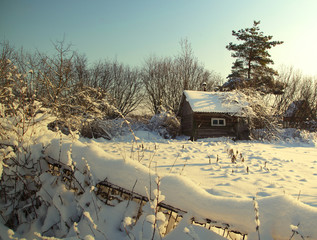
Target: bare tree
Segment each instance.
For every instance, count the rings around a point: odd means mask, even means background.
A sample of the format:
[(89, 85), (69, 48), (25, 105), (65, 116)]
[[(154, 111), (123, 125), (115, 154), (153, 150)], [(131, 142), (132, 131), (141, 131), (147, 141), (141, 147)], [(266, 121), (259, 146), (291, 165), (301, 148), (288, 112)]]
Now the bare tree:
[[(285, 67), (279, 71), (279, 81), (283, 82), (286, 86), (282, 95), (275, 95), (274, 107), (276, 110), (276, 115), (285, 116), (286, 111), (293, 122), (293, 127), (301, 127), (303, 122), (308, 120), (312, 120), (316, 121), (317, 117), (317, 111), (316, 107), (317, 97), (317, 85), (316, 81), (313, 77), (305, 76), (299, 71), (294, 69), (293, 67)], [(292, 114), (290, 112), (292, 107)]]
[(90, 71), (90, 82), (88, 85), (92, 87), (98, 87), (108, 92), (114, 101), (113, 103), (116, 108), (124, 115), (126, 115), (134, 110), (139, 104), (143, 98), (143, 86), (138, 69), (132, 69), (128, 66), (123, 65), (116, 60), (112, 61), (107, 60), (103, 62), (98, 62), (94, 64)]
[(165, 99), (168, 81), (164, 75), (164, 68), (167, 69), (167, 62), (171, 61), (168, 59), (159, 59), (156, 57), (149, 57), (145, 62), (145, 64), (142, 70), (141, 77), (144, 84), (147, 95), (151, 109), (154, 113), (158, 113), (159, 109), (162, 104), (163, 99)]
[(104, 62), (99, 61), (93, 65), (93, 66), (90, 70), (90, 77), (91, 75), (90, 84), (88, 84), (92, 87), (100, 87), (104, 89), (108, 89), (109, 90), (113, 84), (113, 77), (111, 76), (112, 68), (112, 63), (109, 61), (105, 60)]
[(276, 110), (276, 114), (280, 115), (284, 113), (289, 105), (300, 96), (297, 95), (299, 94), (298, 90), (300, 87), (302, 80), (303, 77), (301, 72), (297, 71), (295, 71), (293, 67), (283, 67), (279, 72), (278, 80), (286, 85), (285, 86), (284, 93), (280, 95), (275, 95), (275, 97), (274, 106)]
[(0, 69), (0, 80), (1, 88), (5, 87), (8, 83), (8, 75), (10, 72), (10, 63), (11, 63), (14, 52), (14, 48), (10, 46), (8, 42), (4, 41), (1, 44), (0, 42), (1, 50)]
[(88, 86), (90, 78), (90, 72), (88, 68), (88, 61), (86, 56), (85, 55), (81, 55), (77, 53), (74, 54), (73, 62), (74, 80), (75, 84), (79, 86), (80, 87), (84, 86)]
[(1, 87), (4, 87), (10, 78), (8, 77), (9, 71), (13, 64), (16, 73), (21, 74), (27, 85), (27, 89), (26, 93), (29, 98), (35, 93), (33, 88), (34, 82), (33, 72), (32, 68), (34, 64), (34, 56), (26, 52), (21, 48), (17, 50), (12, 47), (9, 43), (4, 41), (0, 45), (2, 46), (1, 50), (0, 69), (0, 81)]
[(180, 80), (182, 81), (183, 85), (183, 90), (189, 90), (198, 89), (202, 86), (201, 85), (204, 80), (203, 78), (205, 73), (204, 68), (198, 61), (196, 57), (194, 55), (191, 45), (187, 39), (184, 39), (180, 41), (181, 50), (180, 54), (176, 57), (175, 61), (178, 71)]
[(187, 39), (180, 42), (181, 48), (181, 53), (174, 58), (160, 58), (153, 56), (146, 60), (142, 70), (142, 78), (146, 91), (146, 95), (152, 110), (154, 113), (158, 113), (161, 105), (164, 107), (177, 113), (179, 106), (182, 94), (184, 90), (202, 90), (202, 83), (206, 83), (208, 90), (212, 90), (222, 82), (222, 78), (213, 72), (210, 72), (204, 69), (204, 68), (193, 55), (193, 51)]
[(38, 53), (40, 57), (41, 61), (41, 66), (39, 70), (39, 80), (41, 83), (41, 93), (44, 100), (45, 98), (45, 103), (50, 106), (55, 105), (59, 102), (61, 104), (61, 99), (66, 97), (70, 93), (72, 85), (74, 84), (74, 80), (73, 61), (74, 53), (71, 49), (71, 45), (69, 44), (65, 45), (65, 40), (55, 42), (53, 43), (56, 53), (54, 56), (48, 56)]
[(111, 77), (113, 78), (113, 82), (112, 86), (109, 91), (110, 95), (114, 98), (115, 102), (114, 104), (120, 112), (124, 115), (126, 115), (131, 112), (139, 105), (142, 100), (143, 96), (142, 89), (142, 83), (140, 79), (138, 69), (131, 69), (127, 66), (120, 64), (116, 61), (113, 61), (111, 69)]
[(170, 60), (165, 62), (164, 74), (167, 84), (166, 82), (165, 96), (162, 100), (163, 105), (169, 109), (167, 110), (171, 110), (175, 113), (178, 111), (180, 100), (183, 90), (183, 85), (179, 75), (177, 64), (175, 64), (175, 59), (173, 62), (170, 58)]

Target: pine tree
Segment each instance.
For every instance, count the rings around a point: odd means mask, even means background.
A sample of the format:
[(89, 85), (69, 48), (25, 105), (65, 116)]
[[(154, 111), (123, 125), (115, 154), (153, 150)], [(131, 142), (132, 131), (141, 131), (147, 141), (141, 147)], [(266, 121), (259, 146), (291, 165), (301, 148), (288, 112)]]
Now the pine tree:
[(268, 50), (275, 46), (283, 43), (283, 41), (271, 41), (272, 36), (265, 36), (263, 32), (261, 32), (259, 27), (260, 21), (254, 21), (253, 26), (254, 27), (242, 29), (237, 31), (232, 31), (232, 35), (236, 37), (238, 41), (242, 41), (241, 45), (230, 42), (226, 47), (229, 51), (233, 51), (232, 56), (237, 59), (233, 64), (232, 69), (232, 73), (227, 77), (230, 79), (235, 78), (252, 80), (261, 79), (267, 79), (271, 79), (278, 73), (273, 69), (267, 66), (270, 64), (274, 64), (273, 60), (270, 58), (271, 56), (268, 52)]

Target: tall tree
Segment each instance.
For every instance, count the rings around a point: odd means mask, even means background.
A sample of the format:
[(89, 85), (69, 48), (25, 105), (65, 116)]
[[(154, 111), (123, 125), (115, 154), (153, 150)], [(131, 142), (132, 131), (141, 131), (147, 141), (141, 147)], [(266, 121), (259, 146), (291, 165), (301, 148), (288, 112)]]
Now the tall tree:
[(271, 56), (268, 51), (270, 49), (275, 46), (283, 43), (283, 41), (270, 41), (274, 37), (264, 35), (264, 33), (260, 31), (259, 25), (261, 21), (254, 21), (252, 28), (247, 28), (236, 31), (232, 31), (232, 35), (236, 37), (238, 41), (242, 41), (242, 43), (238, 44), (230, 42), (226, 47), (229, 51), (233, 51), (232, 56), (237, 59), (233, 64), (232, 68), (232, 72), (227, 78), (253, 79), (266, 78), (271, 78), (275, 75), (277, 75), (276, 71), (268, 66), (270, 64), (274, 64), (273, 60), (270, 58)]

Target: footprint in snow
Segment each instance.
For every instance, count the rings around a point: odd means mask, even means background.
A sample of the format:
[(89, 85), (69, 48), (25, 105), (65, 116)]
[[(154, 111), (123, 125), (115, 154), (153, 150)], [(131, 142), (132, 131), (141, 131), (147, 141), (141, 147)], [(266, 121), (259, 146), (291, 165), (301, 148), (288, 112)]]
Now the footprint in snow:
[(264, 197), (270, 196), (270, 194), (266, 192), (262, 192), (264, 191), (261, 192), (257, 192), (257, 196)]
[(242, 179), (242, 177), (240, 177), (232, 179), (232, 181), (238, 181)]
[(207, 171), (214, 170), (210, 167), (203, 167), (199, 169), (203, 171)]
[(220, 183), (215, 186), (231, 186), (231, 184), (229, 183)]
[(269, 188), (275, 188), (277, 186), (273, 183), (271, 184), (270, 184), (266, 187)]

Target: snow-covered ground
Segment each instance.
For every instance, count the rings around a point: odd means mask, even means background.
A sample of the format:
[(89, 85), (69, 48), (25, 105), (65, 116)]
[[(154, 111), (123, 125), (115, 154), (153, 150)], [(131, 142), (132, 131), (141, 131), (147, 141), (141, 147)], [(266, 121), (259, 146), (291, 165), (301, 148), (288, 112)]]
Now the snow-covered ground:
[[(87, 144), (91, 144), (103, 150), (112, 156), (137, 165), (140, 170), (139, 163), (144, 166), (143, 173), (138, 172), (122, 171), (125, 180), (119, 180), (122, 176), (114, 172), (108, 175), (109, 179), (130, 189), (137, 178), (139, 186), (135, 189), (145, 195), (143, 188), (148, 185), (146, 177), (149, 166), (155, 174), (161, 176), (161, 188), (167, 203), (190, 212), (195, 216), (213, 219), (231, 224), (241, 231), (249, 233), (249, 239), (256, 239), (255, 224), (255, 215), (252, 202), (254, 196), (260, 204), (260, 219), (262, 223), (262, 239), (289, 239), (293, 230), (305, 232), (302, 236), (308, 236), (312, 239), (317, 239), (316, 231), (317, 221), (317, 154), (314, 136), (306, 136), (306, 140), (300, 139), (288, 139), (274, 143), (250, 141), (234, 142), (226, 138), (216, 139), (206, 139), (195, 142), (191, 142), (186, 139), (169, 140), (163, 139), (155, 133), (146, 131), (136, 131), (136, 135), (139, 143), (135, 143), (131, 135), (122, 136), (109, 141), (101, 139), (95, 140), (81, 140)], [(301, 231), (296, 227), (301, 225)]]
[[(159, 228), (164, 225), (165, 217), (155, 213), (156, 203), (155, 196), (161, 196), (157, 200), (188, 212), (176, 228), (162, 239), (225, 239), (204, 228), (190, 224), (190, 218), (204, 219), (208, 218), (220, 222), (229, 224), (231, 228), (248, 234), (248, 239), (258, 239), (256, 223), (260, 225), (261, 239), (317, 239), (317, 155), (315, 138), (308, 135), (299, 139), (292, 138), (273, 143), (250, 141), (234, 142), (226, 138), (216, 139), (206, 139), (195, 142), (188, 141), (185, 137), (169, 141), (152, 132), (136, 130), (137, 144), (130, 133), (110, 140), (98, 139), (73, 138), (49, 131), (44, 124), (31, 132), (34, 144), (30, 146), (31, 158), (38, 159), (43, 155), (60, 161), (71, 166), (76, 166), (75, 178), (84, 186), (89, 174), (90, 184), (85, 189), (84, 194), (77, 196), (62, 185), (55, 185), (56, 177), (44, 172), (39, 177), (43, 184), (38, 194), (47, 202), (48, 208), (42, 207), (41, 212), (48, 211), (45, 215), (28, 225), (20, 226), (14, 236), (18, 237), (33, 237), (36, 231), (39, 235), (47, 233), (58, 224), (59, 238), (72, 239), (152, 239), (153, 222), (157, 222)], [(106, 206), (94, 196), (94, 184), (106, 179), (112, 183), (145, 196), (149, 195), (153, 200), (143, 207), (143, 214), (136, 223), (133, 218), (138, 208), (137, 203), (124, 201), (114, 207)], [(0, 222), (0, 238), (9, 239), (14, 233)], [(160, 239), (157, 230), (155, 239)], [(260, 220), (256, 221), (257, 210)], [(159, 187), (160, 192), (154, 189)]]
[[(173, 140), (167, 140), (163, 139), (155, 133), (144, 131), (137, 131), (135, 135), (139, 138), (138, 147), (132, 140), (132, 136), (123, 136), (110, 141), (101, 139), (95, 140), (95, 144), (106, 152), (118, 157), (128, 157), (138, 161), (146, 167), (150, 166), (152, 170), (156, 172), (161, 176), (169, 174), (181, 175), (189, 179), (213, 195), (238, 198), (244, 198), (263, 197), (281, 195), (289, 195), (310, 206), (317, 207), (317, 149), (313, 141), (305, 142), (293, 139), (274, 143), (250, 141), (241, 141), (235, 142), (225, 138), (215, 139), (204, 139), (194, 142), (183, 139)], [(232, 159), (232, 153), (235, 155), (236, 159)]]

